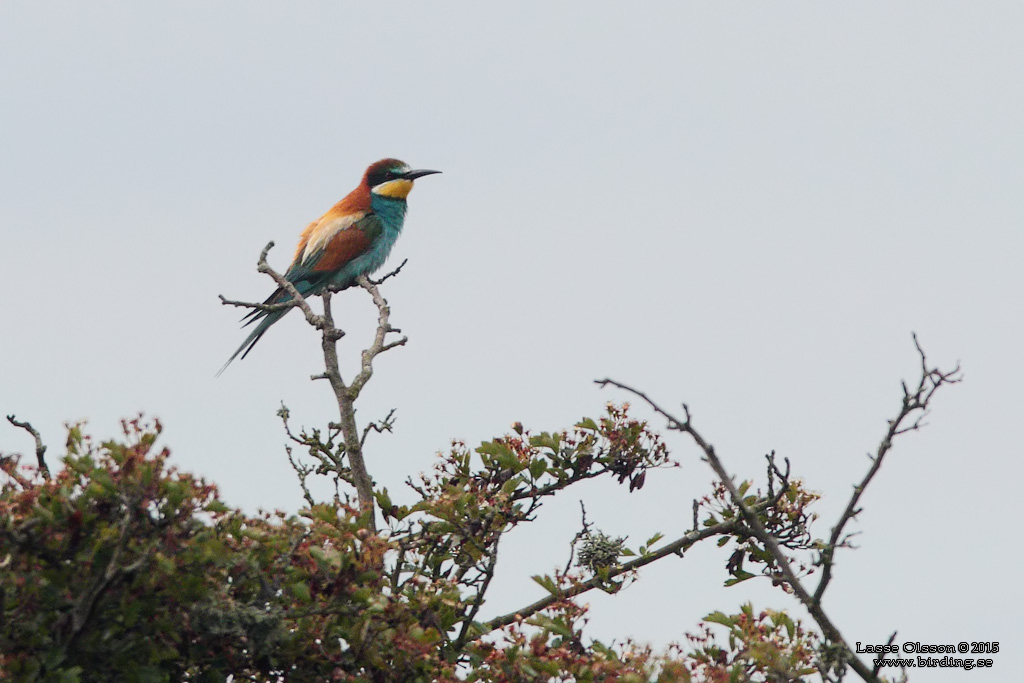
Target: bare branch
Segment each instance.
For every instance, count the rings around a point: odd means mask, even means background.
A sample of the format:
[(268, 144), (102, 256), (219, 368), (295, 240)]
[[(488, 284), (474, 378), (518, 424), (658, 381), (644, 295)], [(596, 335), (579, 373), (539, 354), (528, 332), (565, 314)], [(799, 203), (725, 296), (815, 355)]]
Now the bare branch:
[(582, 500), (580, 500), (581, 514), (581, 529), (574, 537), (570, 543), (570, 554), (564, 570), (562, 574), (568, 574), (571, 568), (575, 553), (576, 544), (588, 535), (592, 525), (587, 522), (585, 506)]
[(63, 636), (60, 643), (61, 660), (72, 647), (86, 626), (101, 596), (110, 588), (120, 584), (130, 576), (141, 569), (150, 559), (154, 548), (147, 548), (136, 561), (128, 565), (120, 566), (121, 554), (128, 545), (129, 531), (133, 521), (132, 512), (137, 506), (131, 502), (123, 501), (125, 511), (120, 525), (120, 531), (109, 558), (102, 572), (95, 577), (75, 601), (70, 612), (65, 613), (58, 621), (59, 628)]
[(366, 440), (370, 432), (374, 431), (378, 433), (391, 432), (394, 424), (393, 419), (396, 409), (391, 409), (385, 418), (377, 422), (370, 422), (364, 427), (360, 443), (361, 447), (365, 445)]
[[(888, 428), (871, 459), (871, 466), (854, 491), (844, 511), (832, 531), (829, 541), (821, 551), (818, 563), (822, 566), (822, 574), (813, 596), (814, 602), (820, 602), (831, 580), (835, 550), (847, 543), (849, 535), (844, 536), (844, 528), (860, 511), (858, 504), (863, 493), (879, 470), (886, 454), (891, 450), (895, 436), (920, 429), (923, 417), (927, 414), (931, 399), (940, 386), (958, 383), (962, 380), (959, 363), (951, 372), (943, 372), (935, 368), (929, 368), (927, 358), (919, 343), (917, 335), (913, 333), (913, 340), (921, 362), (921, 374), (916, 388), (912, 392), (905, 381), (901, 383), (903, 392), (901, 407), (896, 417), (888, 422)], [(913, 415), (915, 419), (910, 424), (906, 424)]]
[(312, 467), (297, 462), (292, 455), (292, 448), (286, 445), (286, 451), (288, 459), (292, 467), (297, 474), (304, 498), (311, 507), (315, 506), (315, 502), (308, 488), (306, 481), (309, 475), (314, 471)]
[[(351, 480), (357, 491), (360, 508), (368, 517), (370, 527), (375, 528), (375, 510), (372, 479), (366, 469), (363, 448), (368, 431), (360, 432), (356, 423), (354, 403), (363, 388), (373, 374), (373, 360), (381, 353), (389, 349), (406, 343), (407, 337), (391, 343), (385, 343), (387, 335), (398, 331), (389, 324), (390, 308), (376, 287), (364, 276), (358, 276), (357, 283), (368, 292), (378, 309), (378, 324), (373, 343), (370, 347), (362, 351), (360, 371), (347, 385), (340, 374), (336, 343), (342, 333), (334, 327), (330, 304), (331, 291), (323, 291), (324, 310), (319, 327), (322, 331), (322, 346), (325, 362), (325, 372), (311, 379), (328, 379), (337, 400), (339, 411), (339, 420), (336, 426), (341, 433), (351, 473)], [(385, 427), (377, 425), (366, 428), (381, 431)], [(393, 412), (384, 421), (389, 422)]]
[[(890, 421), (887, 433), (877, 450), (868, 473), (856, 488), (846, 509), (833, 531), (830, 541), (822, 552), (820, 564), (824, 565), (823, 575), (815, 592), (812, 596), (796, 575), (789, 557), (781, 548), (775, 538), (767, 532), (757, 515), (746, 503), (712, 446), (694, 428), (688, 407), (683, 403), (684, 420), (673, 416), (659, 406), (645, 394), (621, 383), (608, 379), (596, 381), (602, 387), (610, 384), (643, 399), (655, 412), (667, 419), (669, 429), (687, 433), (704, 453), (704, 458), (714, 470), (727, 490), (733, 503), (740, 511), (751, 532), (767, 549), (779, 569), (779, 580), (787, 584), (818, 624), (827, 638), (844, 649), (850, 665), (866, 681), (878, 681), (878, 675), (855, 655), (839, 631), (821, 607), (820, 600), (831, 576), (832, 553), (844, 542), (843, 528), (858, 512), (857, 504), (865, 488), (880, 468), (883, 457), (891, 449), (893, 437), (921, 427), (921, 418), (927, 411), (931, 399), (940, 386), (961, 381), (959, 364), (951, 373), (929, 368), (926, 357), (915, 334), (913, 340), (921, 359), (921, 377), (916, 389), (912, 391), (903, 383), (903, 398), (901, 411), (896, 419)], [(781, 478), (788, 477), (788, 462), (785, 476), (774, 465), (770, 459), (770, 465)], [(916, 414), (917, 418), (910, 426), (904, 426), (904, 421), (910, 416)]]
[(274, 270), (267, 262), (268, 253), (276, 244), (271, 240), (261, 252), (257, 266), (258, 272), (267, 274), (274, 280), (277, 285), (289, 295), (290, 299), (279, 303), (271, 304), (230, 300), (222, 295), (218, 295), (223, 305), (246, 308), (256, 311), (268, 313), (286, 310), (292, 308), (299, 308), (303, 313), (308, 323), (319, 329), (324, 329), (324, 321), (322, 317), (315, 314), (304, 297), (299, 294), (294, 285), (282, 275)]
[[(665, 411), (644, 393), (625, 385), (607, 378), (602, 380), (594, 380), (601, 388), (605, 388), (608, 384), (631, 393), (645, 401), (655, 412), (665, 418), (668, 422), (668, 428), (674, 430), (683, 430), (684, 424)], [(687, 417), (687, 423), (689, 419), (689, 411), (685, 404), (682, 404)]]
[(322, 342), (326, 370), (324, 375), (329, 382), (335, 395), (339, 411), (339, 420), (337, 424), (340, 429), (345, 447), (345, 451), (352, 474), (352, 481), (357, 491), (360, 510), (367, 516), (367, 524), (370, 529), (376, 528), (372, 479), (366, 469), (362, 451), (362, 440), (356, 423), (354, 402), (358, 395), (358, 391), (345, 384), (340, 373), (336, 342), (338, 338), (329, 333), (334, 327), (330, 303), (332, 294), (325, 290), (322, 295), (324, 306), (324, 319), (326, 324), (323, 329)]
[(678, 555), (699, 541), (715, 536), (733, 533), (743, 527), (742, 519), (734, 518), (703, 529), (692, 531), (655, 551), (626, 563), (610, 567), (607, 576), (597, 576), (561, 591), (557, 595), (551, 594), (533, 603), (515, 611), (486, 622), (484, 634), (528, 617), (548, 607), (558, 601), (573, 597), (595, 589), (606, 587), (609, 580), (616, 577), (639, 569), (653, 562), (673, 554)]
[(487, 564), (485, 568), (483, 581), (478, 589), (469, 612), (464, 619), (460, 632), (455, 644), (455, 650), (460, 651), (469, 638), (470, 630), (480, 609), (483, 605), (486, 592), (493, 577), (496, 566), (498, 550), (501, 535), (498, 533), (487, 556)]
[(403, 336), (398, 340), (385, 345), (386, 334), (401, 332), (389, 323), (390, 308), (387, 302), (382, 296), (376, 286), (369, 281), (365, 276), (359, 276), (356, 281), (364, 289), (369, 292), (375, 305), (378, 309), (378, 326), (374, 341), (370, 348), (362, 352), (361, 370), (353, 380), (350, 386), (353, 400), (357, 397), (362, 388), (371, 377), (373, 372), (372, 361), (379, 354), (391, 348), (404, 345), (407, 341), (407, 337)]
[(717, 455), (712, 445), (707, 442), (693, 426), (688, 406), (683, 404), (685, 419), (680, 419), (670, 414), (641, 392), (611, 379), (595, 380), (601, 386), (613, 385), (645, 400), (653, 410), (667, 419), (669, 429), (682, 432), (688, 435), (704, 453), (704, 457), (728, 491), (733, 504), (738, 508), (749, 532), (760, 541), (774, 560), (779, 570), (778, 582), (787, 584), (818, 624), (829, 640), (842, 646), (849, 655), (851, 665), (865, 681), (880, 683), (865, 663), (856, 657), (838, 629), (802, 584), (793, 568), (789, 557), (782, 550), (774, 537), (767, 532), (757, 514), (744, 500), (732, 478)]
[[(885, 651), (878, 653), (878, 657), (872, 671), (874, 675), (878, 675), (883, 665), (883, 661), (885, 658)], [(897, 631), (894, 631), (889, 638), (886, 644), (888, 646), (892, 646), (897, 635)]]
[[(330, 384), (338, 405), (339, 419), (335, 426), (341, 434), (343, 446), (337, 446), (339, 455), (335, 455), (332, 435), (327, 446), (320, 442), (318, 432), (311, 439), (304, 433), (300, 439), (288, 432), (289, 438), (310, 448), (312, 454), (321, 460), (325, 468), (333, 469), (339, 479), (349, 482), (356, 488), (360, 508), (370, 529), (376, 529), (373, 481), (366, 469), (362, 448), (370, 429), (381, 431), (389, 426), (391, 415), (383, 422), (368, 426), (361, 435), (355, 419), (354, 403), (363, 387), (371, 377), (373, 359), (382, 352), (406, 344), (407, 338), (402, 336), (398, 341), (386, 342), (387, 334), (400, 332), (389, 324), (390, 309), (375, 285), (397, 274), (404, 267), (405, 262), (375, 283), (364, 276), (359, 276), (355, 281), (369, 292), (379, 312), (377, 330), (372, 345), (362, 352), (360, 370), (350, 383), (346, 383), (340, 373), (336, 343), (346, 334), (334, 325), (331, 308), (331, 293), (348, 287), (328, 287), (320, 293), (324, 304), (323, 314), (315, 313), (305, 298), (300, 295), (293, 283), (268, 265), (267, 256), (275, 242), (269, 242), (260, 254), (257, 270), (271, 277), (289, 300), (276, 303), (259, 303), (235, 301), (220, 297), (223, 304), (247, 308), (254, 312), (265, 313), (280, 312), (292, 307), (299, 308), (310, 325), (321, 331), (322, 348), (325, 365), (325, 372), (312, 376), (312, 380), (326, 379)], [(304, 480), (311, 470), (293, 459), (289, 451), (289, 460), (299, 476), (307, 501), (312, 501)], [(348, 468), (343, 465), (339, 457), (342, 452), (347, 459)]]
[(392, 271), (388, 273), (383, 276), (378, 280), (367, 278), (370, 283), (376, 286), (381, 284), (390, 278), (396, 276), (400, 273), (402, 269), (407, 263), (409, 259), (404, 259), (400, 265)]
[(292, 308), (298, 305), (293, 301), (289, 301), (273, 304), (268, 304), (231, 300), (219, 294), (218, 297), (223, 305), (246, 308), (268, 313), (280, 311)]
[(40, 433), (27, 421), (22, 422), (17, 420), (14, 414), (7, 415), (7, 419), (13, 426), (24, 429), (34, 438), (36, 447), (36, 457), (39, 470), (45, 480), (49, 480), (51, 476), (47, 465), (45, 461), (45, 454), (47, 447), (43, 444)]

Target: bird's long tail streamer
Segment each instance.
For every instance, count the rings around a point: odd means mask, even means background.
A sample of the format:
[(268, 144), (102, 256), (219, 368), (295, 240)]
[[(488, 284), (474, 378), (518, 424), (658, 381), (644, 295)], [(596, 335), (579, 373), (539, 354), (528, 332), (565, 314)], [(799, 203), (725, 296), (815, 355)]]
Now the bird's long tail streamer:
[[(265, 316), (246, 338), (241, 345), (232, 355), (217, 373), (218, 376), (223, 373), (230, 363), (238, 357), (244, 358), (252, 349), (253, 347), (272, 325), (292, 309), (290, 308), (284, 310), (267, 313)], [(255, 319), (251, 321), (255, 323)]]

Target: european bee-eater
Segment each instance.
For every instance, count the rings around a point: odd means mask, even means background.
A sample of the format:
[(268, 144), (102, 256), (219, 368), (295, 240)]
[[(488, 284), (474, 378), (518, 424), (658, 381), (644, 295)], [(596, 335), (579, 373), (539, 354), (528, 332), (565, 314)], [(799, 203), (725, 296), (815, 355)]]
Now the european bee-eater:
[[(309, 224), (301, 234), (292, 264), (284, 276), (304, 298), (319, 294), (329, 287), (338, 290), (352, 286), (358, 276), (371, 274), (383, 265), (402, 229), (407, 208), (406, 200), (416, 178), (441, 172), (433, 170), (414, 170), (402, 161), (388, 158), (368, 166), (359, 185), (321, 217)], [(265, 332), (292, 308), (271, 312), (255, 310), (248, 315), (246, 325), (260, 322), (226, 363), (223, 369), (240, 354), (244, 358)], [(291, 297), (283, 288), (279, 288), (263, 303), (270, 304), (287, 302)]]

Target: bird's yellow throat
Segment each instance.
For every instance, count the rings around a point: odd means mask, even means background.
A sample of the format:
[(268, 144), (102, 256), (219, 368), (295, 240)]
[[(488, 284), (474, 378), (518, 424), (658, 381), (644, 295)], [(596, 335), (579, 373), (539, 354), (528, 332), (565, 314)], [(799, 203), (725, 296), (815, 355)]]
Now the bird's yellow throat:
[(382, 184), (373, 189), (373, 193), (383, 196), (400, 199), (405, 199), (411, 191), (413, 187), (413, 181), (399, 178)]

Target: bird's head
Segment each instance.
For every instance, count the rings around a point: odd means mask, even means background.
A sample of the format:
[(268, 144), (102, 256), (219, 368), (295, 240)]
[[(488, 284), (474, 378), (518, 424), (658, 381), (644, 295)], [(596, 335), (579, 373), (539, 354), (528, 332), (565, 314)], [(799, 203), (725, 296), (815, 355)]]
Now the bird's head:
[(368, 167), (363, 180), (371, 192), (377, 195), (394, 199), (405, 200), (412, 188), (414, 179), (424, 176), (441, 172), (434, 170), (412, 169), (405, 163), (396, 159), (389, 158), (376, 162)]

